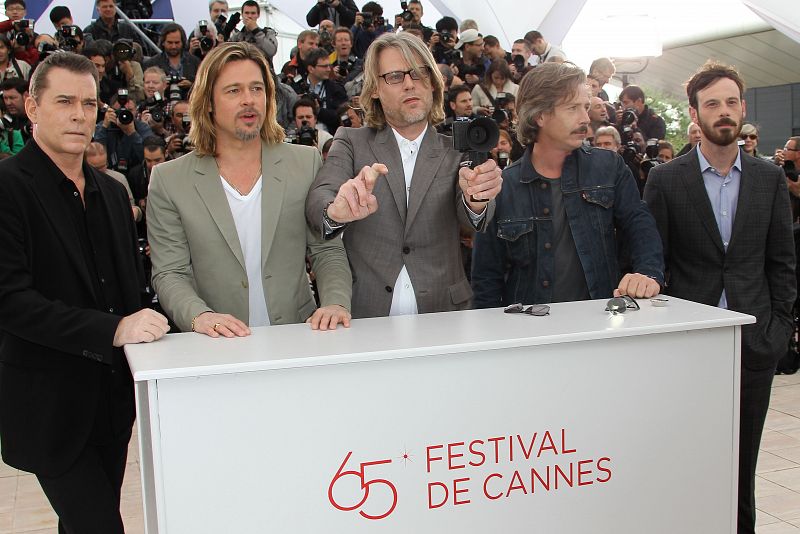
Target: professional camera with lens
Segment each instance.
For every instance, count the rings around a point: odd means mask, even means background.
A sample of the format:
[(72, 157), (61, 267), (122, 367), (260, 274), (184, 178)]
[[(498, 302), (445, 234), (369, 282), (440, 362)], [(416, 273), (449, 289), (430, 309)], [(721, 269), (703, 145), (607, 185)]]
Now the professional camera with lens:
[(129, 39), (119, 39), (112, 45), (112, 53), (116, 62), (129, 61), (134, 58), (134, 49), (132, 41)]
[(463, 79), (466, 75), (471, 74), (481, 78), (485, 75), (485, 67), (481, 64), (469, 65), (459, 64), (459, 76)]
[(237, 11), (227, 19), (224, 15), (220, 14), (215, 22), (218, 32), (221, 33), (225, 41), (229, 41), (232, 33), (241, 20), (241, 14)]
[(318, 46), (327, 50), (332, 50), (332, 44), (333, 36), (326, 28), (322, 28), (318, 33), (319, 37), (319, 42)]
[(357, 11), (356, 16), (361, 16), (363, 20), (363, 26), (368, 27), (373, 25), (373, 13), (368, 11), (369, 12), (358, 12)]
[(29, 28), (33, 29), (33, 21), (30, 19), (21, 19), (13, 22), (13, 27), (14, 31), (12, 39), (18, 46), (27, 47), (31, 42), (31, 36), (26, 32)]
[(626, 127), (630, 127), (633, 123), (637, 121), (638, 115), (635, 109), (631, 107), (623, 109), (622, 118), (620, 124), (623, 128)]
[(658, 139), (652, 138), (647, 141), (647, 145), (645, 151), (645, 158), (641, 161), (640, 167), (646, 179), (651, 169), (660, 164), (665, 162), (658, 157)]
[(504, 169), (508, 165), (510, 158), (509, 152), (502, 151), (497, 153), (497, 164), (500, 169)]
[(480, 117), (473, 119), (458, 119), (453, 122), (452, 129), (454, 149), (466, 154), (467, 158), (462, 164), (473, 168), (485, 162), (488, 158), (489, 152), (496, 146), (499, 139), (499, 127), (495, 121), (487, 117)]
[(290, 143), (295, 144), (309, 146), (316, 146), (318, 141), (318, 131), (313, 127), (308, 124), (308, 121), (302, 121), (301, 126), (292, 138)]
[(447, 30), (443, 30), (439, 35), (440, 41), (443, 44), (448, 44), (454, 41), (454, 37), (452, 33), (451, 32)]
[(400, 17), (404, 22), (411, 22), (415, 16), (408, 9), (408, 2), (404, 0), (400, 2), (402, 12), (396, 16)]
[(125, 107), (129, 101), (128, 89), (119, 89), (117, 95), (118, 96), (117, 100), (120, 106), (120, 107), (116, 112), (118, 122), (123, 125), (127, 125), (132, 123), (134, 119), (133, 113)]
[(164, 101), (163, 97), (159, 92), (155, 92), (152, 97), (148, 98), (145, 102), (145, 107), (150, 113), (152, 120), (156, 123), (162, 123), (165, 118)]
[(58, 40), (60, 44), (60, 48), (67, 51), (74, 51), (79, 45), (78, 35), (80, 30), (77, 26), (71, 25), (63, 25), (57, 33)]
[(443, 55), (445, 60), (448, 65), (453, 65), (458, 63), (461, 61), (462, 55), (461, 51), (456, 49), (450, 49), (445, 51)]
[(214, 40), (208, 33), (208, 20), (201, 20), (198, 24), (201, 36), (199, 39), (201, 52), (204, 55), (210, 51), (214, 46)]
[(47, 42), (43, 41), (38, 45), (39, 56), (39, 60), (42, 61), (50, 55), (55, 52), (59, 50), (57, 46)]
[(168, 79), (168, 101), (173, 102), (179, 101), (183, 99), (183, 92), (179, 85), (181, 78), (176, 75), (171, 75)]

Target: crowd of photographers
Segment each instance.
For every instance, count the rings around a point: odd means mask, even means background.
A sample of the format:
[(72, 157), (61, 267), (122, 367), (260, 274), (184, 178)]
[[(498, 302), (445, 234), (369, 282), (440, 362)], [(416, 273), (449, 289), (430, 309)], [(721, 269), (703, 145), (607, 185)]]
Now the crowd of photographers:
[[(82, 29), (65, 6), (54, 6), (48, 14), (57, 31), (54, 36), (35, 33), (35, 21), (27, 19), (25, 0), (5, 0), (6, 21), (0, 22), (0, 105), (0, 158), (17, 153), (32, 135), (23, 104), (30, 75), (39, 61), (58, 50), (74, 51), (88, 57), (98, 69), (100, 103), (95, 138), (106, 154), (106, 168), (127, 178), (140, 219), (145, 207), (150, 168), (156, 163), (177, 157), (191, 150), (187, 135), (191, 127), (187, 97), (205, 55), (222, 41), (247, 41), (257, 46), (269, 60), (276, 84), (277, 120), (286, 130), (286, 142), (316, 146), (325, 157), (338, 127), (361, 127), (365, 118), (359, 102), (363, 81), (363, 60), (370, 43), (382, 33), (404, 31), (421, 38), (431, 50), (445, 81), (445, 121), (437, 128), (464, 145), (469, 126), (477, 124), (479, 134), (490, 120), (500, 129), (499, 141), (488, 154), (503, 168), (524, 153), (516, 134), (516, 97), (519, 80), (539, 63), (566, 60), (564, 52), (535, 30), (514, 41), (508, 52), (495, 36), (482, 34), (475, 20), (465, 20), (459, 25), (453, 17), (444, 16), (429, 27), (423, 22), (424, 10), (420, 0), (400, 1), (399, 14), (385, 16), (382, 4), (367, 1), (359, 11), (353, 0), (318, 0), (307, 13), (307, 23), (315, 28), (300, 32), (290, 60), (281, 66), (272, 63), (277, 50), (277, 33), (271, 28), (259, 27), (260, 6), (253, 0), (245, 1), (240, 12), (230, 13), (226, 1), (211, 1), (208, 17), (189, 29), (174, 23), (163, 25), (134, 25), (127, 17), (145, 19), (153, 14), (148, 0), (96, 0), (97, 19)], [(691, 149), (697, 142), (696, 125), (689, 125), (689, 143), (678, 152), (666, 139), (666, 122), (647, 106), (643, 89), (629, 84), (612, 104), (603, 88), (616, 72), (613, 62), (605, 57), (592, 62), (588, 78), (591, 91), (590, 128), (586, 144), (620, 152), (643, 192), (650, 169)], [(796, 183), (795, 158), (798, 139), (792, 138), (770, 158), (786, 169), (787, 176)], [(757, 131), (743, 130), (742, 140), (747, 148), (757, 139)], [(800, 186), (790, 187), (796, 204), (795, 219), (800, 215)], [(157, 52), (146, 45), (150, 39), (160, 47)]]

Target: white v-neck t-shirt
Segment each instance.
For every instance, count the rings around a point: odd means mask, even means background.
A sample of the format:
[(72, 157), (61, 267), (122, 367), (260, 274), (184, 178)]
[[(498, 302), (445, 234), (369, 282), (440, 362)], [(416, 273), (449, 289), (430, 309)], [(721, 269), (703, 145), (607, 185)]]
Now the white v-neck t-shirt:
[(258, 178), (252, 190), (246, 195), (240, 195), (221, 175), (220, 178), (235, 224), (244, 259), (248, 282), (249, 310), (249, 327), (270, 325), (268, 310), (263, 287), (262, 264), (262, 188), (263, 182), (262, 177)]

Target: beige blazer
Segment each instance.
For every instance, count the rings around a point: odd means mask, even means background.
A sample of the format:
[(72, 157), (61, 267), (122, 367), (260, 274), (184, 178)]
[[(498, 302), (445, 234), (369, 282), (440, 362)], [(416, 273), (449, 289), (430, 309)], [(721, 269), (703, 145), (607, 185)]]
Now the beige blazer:
[[(199, 157), (193, 152), (178, 159), (156, 166), (153, 170), (148, 193), (147, 217), (148, 237), (151, 246), (152, 284), (164, 309), (182, 331), (189, 331), (194, 317), (205, 311), (228, 313), (248, 324), (249, 320), (248, 284), (242, 249), (214, 157)], [(306, 273), (305, 260), (308, 254), (315, 272), (322, 306), (338, 304), (350, 309), (352, 277), (341, 239), (326, 241), (307, 227), (304, 212), (307, 191), (321, 165), (320, 153), (314, 148), (280, 143), (273, 145), (262, 144), (262, 271), (264, 290), (271, 324), (302, 323), (316, 308)]]

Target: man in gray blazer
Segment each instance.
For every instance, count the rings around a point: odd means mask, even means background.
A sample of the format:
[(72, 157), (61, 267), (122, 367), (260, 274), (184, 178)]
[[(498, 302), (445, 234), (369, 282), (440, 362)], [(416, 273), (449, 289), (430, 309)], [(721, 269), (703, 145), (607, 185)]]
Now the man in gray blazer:
[(771, 163), (751, 157), (738, 149), (737, 141), (746, 111), (743, 80), (732, 67), (708, 61), (687, 83), (691, 119), (701, 127), (702, 137), (698, 146), (679, 158), (654, 168), (649, 175), (644, 197), (655, 218), (663, 241), (667, 275), (666, 294), (753, 315), (758, 322), (742, 327), (741, 360), (738, 533), (753, 533), (755, 525), (754, 481), (759, 444), (769, 404), (771, 384), (779, 358), (785, 353), (792, 328), (791, 309), (796, 297), (795, 259), (789, 198), (782, 170)]
[[(305, 222), (304, 209), (307, 191), (322, 162), (316, 149), (283, 144), (284, 132), (275, 119), (274, 83), (267, 62), (259, 50), (250, 43), (226, 43), (212, 50), (202, 63), (190, 101), (192, 128), (189, 137), (196, 149), (182, 158), (154, 167), (149, 188), (147, 218), (153, 268), (152, 282), (162, 305), (181, 330), (230, 337), (250, 334), (249, 326), (309, 322), (314, 329), (335, 329), (339, 322), (349, 327), (350, 314), (351, 274), (341, 240), (326, 241), (310, 231)], [(317, 310), (305, 269), (307, 254), (315, 273), (322, 307)]]
[(492, 160), (474, 169), (459, 169), (460, 154), (453, 149), (450, 138), (436, 133), (434, 126), (443, 120), (443, 82), (431, 53), (418, 38), (406, 33), (381, 35), (372, 43), (367, 58), (361, 102), (366, 114), (367, 128), (339, 128), (325, 164), (309, 192), (306, 208), (307, 219), (320, 235), (330, 239), (342, 232), (353, 274), (353, 317), (367, 317), (461, 310), (469, 307), (472, 293), (461, 261), (459, 224), (481, 231), (492, 216), (494, 198), (501, 189), (500, 171)]

